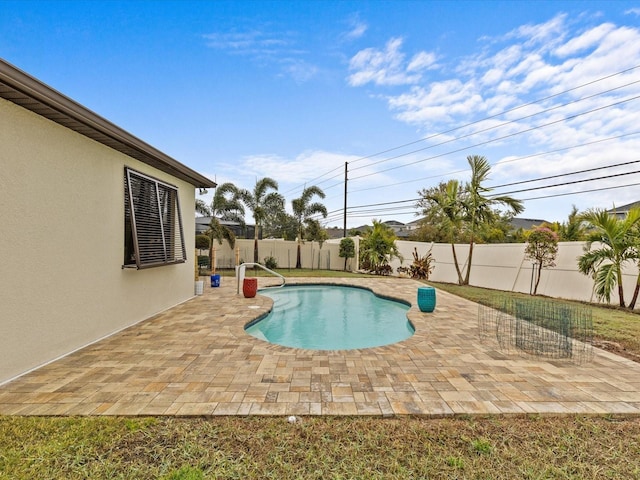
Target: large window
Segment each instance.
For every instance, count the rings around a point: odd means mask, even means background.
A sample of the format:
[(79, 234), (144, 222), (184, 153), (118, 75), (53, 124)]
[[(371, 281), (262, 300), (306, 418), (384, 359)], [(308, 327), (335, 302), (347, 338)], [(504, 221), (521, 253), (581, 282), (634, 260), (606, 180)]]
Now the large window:
[(125, 251), (123, 267), (139, 269), (186, 262), (186, 253), (177, 187), (173, 186), (129, 168), (125, 168), (124, 184), (125, 188)]

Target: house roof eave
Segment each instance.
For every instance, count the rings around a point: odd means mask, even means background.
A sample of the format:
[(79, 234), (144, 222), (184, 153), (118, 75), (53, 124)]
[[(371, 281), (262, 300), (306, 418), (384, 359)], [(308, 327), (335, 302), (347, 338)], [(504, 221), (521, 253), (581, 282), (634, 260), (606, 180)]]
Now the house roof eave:
[(134, 136), (66, 96), (0, 58), (0, 97), (9, 101), (124, 154), (189, 183), (198, 188), (215, 188), (216, 183)]

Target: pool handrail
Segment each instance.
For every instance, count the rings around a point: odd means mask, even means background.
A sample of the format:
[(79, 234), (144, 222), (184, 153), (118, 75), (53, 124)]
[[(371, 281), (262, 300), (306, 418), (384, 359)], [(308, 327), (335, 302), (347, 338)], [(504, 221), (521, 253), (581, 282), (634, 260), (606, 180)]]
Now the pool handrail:
[(282, 280), (281, 284), (270, 288), (280, 288), (284, 286), (286, 282), (285, 277), (278, 273), (258, 263), (252, 262), (246, 262), (236, 267), (237, 289), (237, 294), (241, 293), (240, 292), (240, 287), (241, 279), (244, 279), (245, 275), (245, 271), (247, 266), (259, 267), (264, 270), (278, 277)]

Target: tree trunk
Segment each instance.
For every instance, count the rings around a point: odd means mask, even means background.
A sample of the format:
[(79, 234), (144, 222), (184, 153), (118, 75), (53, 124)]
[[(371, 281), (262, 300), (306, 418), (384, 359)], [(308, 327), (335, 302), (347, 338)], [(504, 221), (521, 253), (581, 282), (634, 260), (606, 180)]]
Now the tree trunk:
[(636, 307), (635, 306), (640, 290), (640, 275), (636, 284), (634, 291), (633, 296), (629, 305), (629, 309), (632, 310)]
[(537, 273), (536, 280), (533, 293), (534, 297), (537, 293), (537, 291), (541, 276), (542, 264), (541, 260), (538, 265), (538, 271)]
[(255, 227), (254, 238), (254, 263), (259, 263), (258, 239), (258, 226), (256, 223)]
[(619, 302), (620, 307), (625, 308), (624, 295), (623, 290), (623, 286), (620, 279), (618, 282), (618, 286)]
[(296, 267), (294, 268), (298, 269), (301, 269), (301, 245), (299, 241), (298, 240), (297, 248), (297, 252)]
[(466, 273), (463, 285), (467, 285), (469, 284), (470, 276), (470, 272), (472, 263), (472, 259), (474, 243), (473, 238), (472, 238), (470, 243), (469, 250), (468, 264), (467, 265)]
[(462, 275), (460, 269), (458, 262), (457, 255), (455, 249), (454, 243), (451, 243), (452, 251), (454, 262), (455, 267), (457, 272), (459, 285), (462, 285), (463, 283)]

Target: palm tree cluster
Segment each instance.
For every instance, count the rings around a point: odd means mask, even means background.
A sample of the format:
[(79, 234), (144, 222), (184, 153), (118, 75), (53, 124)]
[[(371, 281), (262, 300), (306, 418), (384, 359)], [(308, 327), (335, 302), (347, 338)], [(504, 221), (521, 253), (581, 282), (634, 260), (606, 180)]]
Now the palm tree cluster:
[(360, 243), (360, 261), (362, 269), (372, 272), (379, 275), (387, 275), (391, 273), (391, 268), (389, 263), (394, 257), (403, 260), (395, 242), (396, 236), (393, 230), (387, 225), (377, 220), (373, 220), (373, 227), (364, 234)]
[[(619, 218), (615, 215), (600, 209), (589, 210), (581, 215), (580, 219), (586, 222), (590, 231), (584, 253), (578, 260), (578, 267), (581, 273), (591, 276), (594, 280), (594, 290), (598, 299), (610, 302), (613, 290), (617, 286), (620, 307), (626, 307), (623, 287), (622, 274), (623, 266), (629, 262), (636, 263), (640, 268), (640, 208), (631, 208), (625, 218)], [(629, 308), (634, 310), (640, 289), (640, 273), (636, 280), (636, 284)]]
[(255, 221), (254, 236), (254, 262), (259, 263), (258, 240), (261, 232), (268, 229), (268, 233), (292, 239), (298, 237), (298, 247), (296, 268), (301, 268), (301, 242), (306, 239), (322, 242), (327, 238), (326, 233), (314, 216), (319, 214), (326, 218), (328, 209), (320, 203), (312, 201), (314, 197), (325, 198), (324, 192), (317, 186), (306, 187), (303, 191), (301, 197), (292, 200), (293, 216), (285, 213), (285, 199), (278, 191), (278, 183), (272, 178), (266, 177), (257, 181), (252, 190), (242, 189), (231, 183), (225, 183), (216, 188), (211, 207), (209, 207), (201, 200), (196, 200), (196, 212), (212, 217), (206, 235), (211, 239), (211, 250), (215, 239), (220, 245), (225, 239), (233, 249), (236, 240), (233, 231), (221, 223), (221, 221), (232, 221), (244, 227), (246, 211), (250, 211)]
[[(417, 202), (417, 206), (422, 209), (422, 214), (438, 227), (451, 245), (454, 262), (459, 285), (469, 285), (474, 243), (478, 240), (479, 230), (486, 228), (500, 218), (501, 213), (495, 208), (500, 205), (507, 207), (512, 216), (521, 213), (524, 209), (522, 202), (509, 196), (499, 196), (489, 195), (492, 189), (482, 185), (488, 180), (491, 167), (487, 159), (483, 156), (474, 155), (466, 157), (471, 169), (471, 180), (463, 185), (457, 180), (453, 179), (441, 184), (437, 187), (420, 191), (421, 199)], [(455, 244), (462, 241), (469, 244), (468, 259), (466, 263), (466, 272), (462, 272), (458, 259)]]

